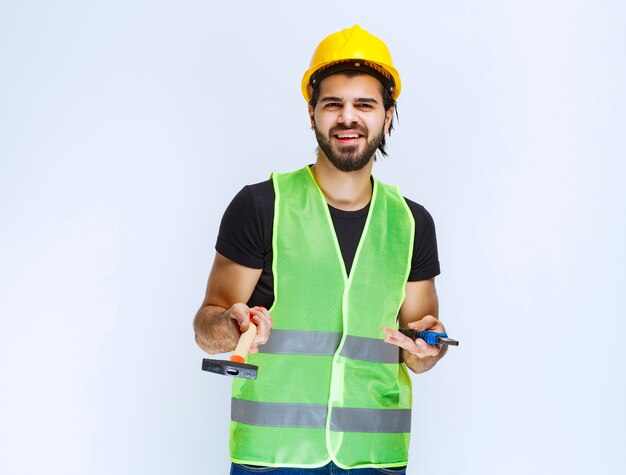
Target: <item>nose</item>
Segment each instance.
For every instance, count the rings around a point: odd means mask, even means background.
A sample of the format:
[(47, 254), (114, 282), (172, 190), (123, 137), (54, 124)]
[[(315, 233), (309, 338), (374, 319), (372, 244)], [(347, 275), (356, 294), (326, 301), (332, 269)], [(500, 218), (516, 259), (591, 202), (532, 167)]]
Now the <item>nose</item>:
[(343, 108), (339, 117), (338, 118), (338, 122), (345, 125), (350, 125), (358, 122), (359, 118), (356, 109), (347, 103)]

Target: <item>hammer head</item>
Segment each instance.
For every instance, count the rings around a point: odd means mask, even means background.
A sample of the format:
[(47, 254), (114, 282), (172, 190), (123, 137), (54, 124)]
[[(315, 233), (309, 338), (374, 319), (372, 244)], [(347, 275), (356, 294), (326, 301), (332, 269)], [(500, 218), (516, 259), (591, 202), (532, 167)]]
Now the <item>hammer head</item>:
[(230, 361), (222, 360), (203, 359), (202, 370), (218, 374), (244, 378), (249, 379), (256, 379), (257, 376), (258, 366)]

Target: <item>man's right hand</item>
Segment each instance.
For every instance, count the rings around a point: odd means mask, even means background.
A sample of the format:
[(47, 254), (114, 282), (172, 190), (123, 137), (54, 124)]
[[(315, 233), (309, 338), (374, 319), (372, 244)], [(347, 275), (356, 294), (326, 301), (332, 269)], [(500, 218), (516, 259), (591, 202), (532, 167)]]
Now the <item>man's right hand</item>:
[(272, 326), (272, 319), (268, 311), (264, 307), (258, 306), (251, 308), (242, 303), (236, 303), (227, 310), (231, 330), (234, 340), (238, 341), (242, 333), (248, 330), (251, 321), (257, 326), (257, 335), (248, 353), (257, 353), (259, 345), (265, 344), (268, 340)]
[(252, 353), (258, 352), (258, 345), (266, 343), (272, 326), (272, 320), (266, 309), (259, 307), (249, 307), (242, 302), (248, 302), (261, 275), (262, 269), (249, 268), (236, 263), (217, 253), (211, 271), (204, 300), (194, 319), (195, 338), (198, 345), (209, 354), (225, 353), (233, 350), (242, 332), (247, 330), (251, 321), (258, 326), (258, 334), (253, 344)]

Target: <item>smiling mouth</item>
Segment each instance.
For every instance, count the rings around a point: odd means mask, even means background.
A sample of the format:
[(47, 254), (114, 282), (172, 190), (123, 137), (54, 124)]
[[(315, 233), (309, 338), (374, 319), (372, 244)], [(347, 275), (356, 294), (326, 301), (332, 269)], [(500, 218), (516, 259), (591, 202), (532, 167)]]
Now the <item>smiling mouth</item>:
[(356, 144), (365, 136), (356, 132), (351, 132), (347, 133), (345, 132), (343, 133), (337, 133), (333, 135), (333, 138), (342, 145), (346, 145), (348, 146)]

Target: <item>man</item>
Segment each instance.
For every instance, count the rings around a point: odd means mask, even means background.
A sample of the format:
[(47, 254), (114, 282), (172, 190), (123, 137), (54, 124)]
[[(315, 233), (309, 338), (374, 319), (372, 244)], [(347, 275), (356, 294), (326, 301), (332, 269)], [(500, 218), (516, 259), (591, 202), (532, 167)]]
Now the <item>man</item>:
[(410, 429), (411, 385), (406, 367), (419, 374), (431, 368), (444, 354), (440, 347), (406, 337), (397, 328), (444, 331), (437, 317), (439, 307), (433, 279), (439, 272), (434, 225), (426, 210), (370, 176), (377, 148), (385, 156), (385, 136), (392, 128), (395, 103), (402, 87), (385, 43), (356, 25), (327, 37), (320, 43), (303, 78), (302, 88), (318, 147), (315, 164), (291, 173), (273, 174), (271, 180), (243, 188), (229, 206), (223, 218), (216, 246), (217, 252), (209, 278), (206, 297), (194, 321), (197, 344), (209, 353), (231, 352), (240, 336), (253, 322), (259, 330), (250, 351), (250, 363), (259, 367), (257, 380), (233, 380), (231, 439), (232, 475), (270, 471), (277, 474), (406, 473)]

